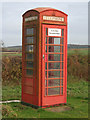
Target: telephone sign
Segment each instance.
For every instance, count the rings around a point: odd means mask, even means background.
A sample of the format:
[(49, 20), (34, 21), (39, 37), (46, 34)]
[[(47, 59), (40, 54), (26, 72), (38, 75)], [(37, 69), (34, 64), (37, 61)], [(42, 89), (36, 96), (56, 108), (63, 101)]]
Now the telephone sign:
[(48, 28), (48, 36), (61, 36), (61, 29), (52, 28)]

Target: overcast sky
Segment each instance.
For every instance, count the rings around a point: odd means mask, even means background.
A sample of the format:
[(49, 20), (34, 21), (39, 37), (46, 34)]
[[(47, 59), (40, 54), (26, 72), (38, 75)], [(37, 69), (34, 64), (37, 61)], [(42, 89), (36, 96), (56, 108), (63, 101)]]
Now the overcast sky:
[(68, 3), (64, 2), (46, 2), (14, 2), (12, 3), (8, 2), (4, 2), (2, 5), (2, 38), (3, 42), (4, 40), (5, 46), (11, 46), (22, 45), (22, 14), (26, 11), (33, 8), (40, 7), (50, 7), (55, 8), (68, 14), (68, 43), (71, 44), (88, 44), (88, 2), (66, 2)]

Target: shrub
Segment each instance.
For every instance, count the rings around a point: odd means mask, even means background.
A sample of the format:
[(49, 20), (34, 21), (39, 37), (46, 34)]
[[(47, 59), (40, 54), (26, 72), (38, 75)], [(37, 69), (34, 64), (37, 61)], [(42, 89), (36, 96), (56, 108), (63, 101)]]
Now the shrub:
[(11, 57), (3, 57), (2, 60), (2, 75), (3, 83), (9, 83), (7, 84), (14, 82), (14, 83), (18, 83), (19, 84), (21, 79), (22, 73), (22, 72), (21, 68), (22, 70), (21, 65), (22, 67), (21, 62), (21, 57), (17, 56), (18, 57), (14, 56), (16, 57), (12, 56), (14, 57), (9, 56)]
[(69, 54), (68, 58), (67, 62), (68, 60), (67, 65), (68, 66), (67, 69), (68, 74), (72, 76), (76, 76), (80, 78), (85, 78), (83, 79), (88, 80), (88, 56), (87, 55), (83, 55), (76, 53), (78, 54), (70, 55)]

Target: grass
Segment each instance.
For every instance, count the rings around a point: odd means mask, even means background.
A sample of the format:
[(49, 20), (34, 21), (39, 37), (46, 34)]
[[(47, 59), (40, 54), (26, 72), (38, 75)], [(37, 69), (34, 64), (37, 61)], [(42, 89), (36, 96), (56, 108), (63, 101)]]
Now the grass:
[[(68, 96), (75, 97), (77, 97), (87, 99), (88, 97), (88, 82), (84, 80), (77, 78), (79, 77), (72, 76), (68, 76), (67, 91)], [(18, 85), (11, 84), (7, 85), (3, 85), (2, 88), (2, 96), (3, 94), (2, 99), (3, 101), (6, 100), (21, 99), (21, 85), (20, 84)]]
[(90, 51), (90, 49), (86, 49), (88, 48), (84, 49), (68, 49), (68, 55), (74, 54), (78, 52), (79, 53), (83, 55), (88, 55), (88, 51)]
[(3, 85), (2, 88), (2, 99), (3, 101), (8, 100), (21, 99), (21, 85), (16, 85), (16, 86), (12, 84), (13, 85)]
[[(20, 103), (14, 103), (4, 104), (5, 107), (7, 104), (6, 110), (7, 108), (10, 109), (12, 112), (12, 114), (5, 114), (5, 113), (3, 114), (3, 118), (7, 117), (8, 118), (12, 118), (10, 117), (15, 118), (15, 117), (18, 118), (87, 118), (88, 116), (88, 82), (85, 81), (81, 79), (78, 80), (77, 76), (76, 78), (72, 76), (68, 76), (68, 84), (67, 91), (68, 95), (67, 102), (67, 106), (70, 106), (71, 108), (71, 110), (61, 112), (57, 113), (59, 112), (52, 112), (48, 111), (45, 109), (35, 109), (31, 107), (23, 105)], [(3, 100), (22, 99), (21, 98), (21, 89), (20, 85), (16, 86), (12, 86), (14, 85), (10, 86), (3, 86)], [(2, 110), (4, 111), (4, 109)], [(8, 111), (7, 109), (6, 111)]]
[[(13, 112), (14, 116), (8, 114), (8, 116), (6, 115), (2, 117), (4, 118), (8, 118), (12, 117), (17, 118), (88, 118), (88, 104), (87, 100), (83, 100), (79, 98), (72, 97), (68, 97), (67, 103), (69, 103), (66, 105), (71, 107), (71, 110), (65, 111), (58, 113), (60, 112), (54, 112), (48, 111), (45, 109), (38, 108), (40, 109), (35, 109), (31, 107), (25, 106), (20, 103), (11, 103), (7, 104)], [(6, 105), (5, 103), (4, 105)]]
[(79, 77), (72, 76), (68, 76), (67, 80), (68, 78), (67, 87), (67, 92), (68, 96), (73, 97), (75, 97), (83, 99), (88, 99), (88, 82), (83, 79), (77, 78)]

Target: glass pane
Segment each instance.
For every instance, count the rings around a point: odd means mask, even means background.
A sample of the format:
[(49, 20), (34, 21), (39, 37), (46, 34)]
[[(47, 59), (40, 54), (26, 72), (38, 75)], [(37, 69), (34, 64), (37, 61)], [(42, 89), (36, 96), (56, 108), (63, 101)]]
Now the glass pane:
[(60, 61), (60, 54), (48, 54), (48, 61)]
[(60, 46), (49, 46), (49, 52), (60, 52)]
[(27, 69), (26, 72), (27, 75), (33, 75), (33, 70)]
[(48, 85), (49, 87), (54, 86), (60, 86), (60, 79), (56, 79), (54, 80), (48, 80)]
[(47, 70), (45, 73), (45, 78), (47, 78)]
[(62, 53), (62, 62), (64, 60), (63, 55)]
[(56, 63), (48, 63), (48, 69), (60, 69), (60, 63), (58, 62)]
[(48, 71), (48, 77), (51, 78), (59, 78), (60, 76), (60, 71)]
[(34, 37), (26, 37), (26, 43), (29, 44), (33, 44), (34, 43), (33, 38)]
[(46, 45), (47, 43), (47, 36), (46, 38)]
[(60, 94), (60, 88), (48, 88), (48, 95), (56, 95)]
[(60, 69), (63, 69), (63, 61), (62, 64), (62, 68)]
[(33, 53), (30, 53), (26, 54), (26, 59), (34, 60), (33, 59)]
[(61, 44), (64, 44), (64, 38), (62, 36), (62, 40)]
[(33, 35), (34, 32), (32, 31), (35, 29), (31, 28), (27, 28), (26, 30), (26, 34), (29, 35)]
[(47, 87), (47, 80), (45, 80), (45, 87)]
[(49, 44), (60, 44), (60, 38), (49, 37)]
[(33, 68), (33, 62), (31, 61), (27, 61), (26, 66), (28, 68)]
[(27, 45), (26, 47), (26, 51), (29, 52), (33, 52), (33, 45)]
[(47, 71), (47, 63), (45, 63), (45, 68)]
[(64, 36), (64, 29), (62, 29), (62, 36)]
[(47, 44), (45, 47), (45, 52), (47, 52)]
[(48, 35), (48, 28), (46, 28), (46, 35)]
[(47, 88), (45, 88), (45, 96), (47, 96)]
[(63, 45), (62, 48), (62, 54), (64, 50), (63, 49)]
[(62, 72), (62, 78), (63, 76), (63, 70)]

